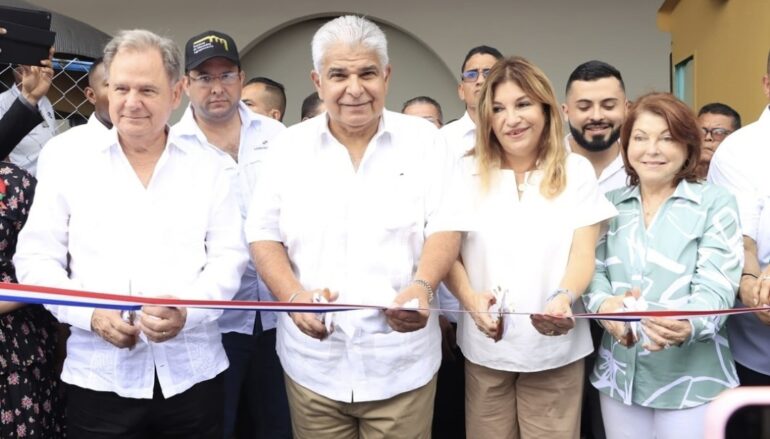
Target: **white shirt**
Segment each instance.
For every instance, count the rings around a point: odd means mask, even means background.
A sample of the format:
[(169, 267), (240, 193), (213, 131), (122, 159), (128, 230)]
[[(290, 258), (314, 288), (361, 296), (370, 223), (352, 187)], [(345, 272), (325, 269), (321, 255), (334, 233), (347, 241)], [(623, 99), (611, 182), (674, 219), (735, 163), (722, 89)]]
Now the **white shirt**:
[[(628, 175), (625, 169), (625, 167), (620, 151), (613, 161), (603, 169), (598, 178), (599, 187), (602, 193), (606, 193), (619, 188), (627, 186), (627, 179)], [(564, 141), (567, 149), (571, 151), (571, 146), (570, 142), (571, 134), (566, 134)]]
[[(230, 300), (237, 290), (246, 261), (237, 201), (230, 189), (233, 176), (222, 169), (214, 155), (170, 136), (147, 188), (143, 186), (118, 143), (117, 131), (113, 129), (89, 143), (44, 149), (42, 155), (65, 149), (68, 154), (57, 154), (59, 162), (45, 167), (36, 189), (35, 199), (27, 222), (20, 234), (14, 262), (20, 283), (91, 291), (152, 296), (166, 295), (194, 299)], [(185, 327), (174, 339), (155, 344), (143, 338), (131, 349), (118, 349), (91, 331), (92, 308), (46, 306), (62, 322), (72, 325), (62, 377), (65, 382), (93, 390), (114, 392), (123, 397), (152, 398), (156, 372), (165, 398), (180, 393), (197, 383), (215, 377), (228, 366), (216, 321), (221, 311), (188, 308)]]
[[(439, 132), (444, 142), (448, 147), (453, 159), (464, 156), (467, 152), (474, 148), (476, 139), (476, 127), (466, 110), (464, 115), (459, 119), (442, 127)], [(447, 319), (453, 322), (457, 323), (460, 312), (451, 312), (460, 310), (460, 305), (458, 299), (441, 283), (438, 288), (439, 307), (444, 310), (448, 310), (444, 314)]]
[[(475, 291), (490, 291), (498, 287), (508, 290), (506, 304), (509, 309), (520, 312), (541, 312), (545, 307), (547, 297), (558, 288), (566, 270), (574, 231), (579, 228), (597, 223), (616, 215), (617, 211), (599, 190), (593, 168), (588, 160), (570, 152), (566, 164), (567, 184), (563, 192), (553, 199), (547, 199), (540, 192), (541, 170), (527, 173), (522, 199), (517, 196), (515, 174), (509, 170), (501, 170), (498, 181), (493, 179), (489, 194), (482, 193), (474, 157), (465, 157), (458, 168), (461, 174), (455, 178), (467, 189), (464, 197), (467, 214), (461, 217), (468, 232), (463, 242), (461, 253), (470, 282)], [(496, 343), (478, 330), (469, 314), (463, 314), (458, 323), (458, 342), (466, 358), (473, 363), (499, 370), (518, 372), (533, 372), (560, 367), (588, 355), (593, 349), (587, 320), (579, 320), (568, 334), (557, 337), (543, 336), (534, 329), (528, 316), (505, 316), (508, 326), (502, 339)]]
[[(272, 138), (287, 128), (283, 124), (273, 119), (252, 112), (240, 101), (238, 108), (241, 123), (240, 142), (238, 152), (238, 162), (234, 160), (231, 155), (214, 145), (210, 144), (194, 118), (192, 107), (188, 107), (179, 122), (172, 127), (172, 132), (186, 141), (211, 150), (220, 158), (224, 167), (237, 173), (237, 183), (233, 189), (238, 194), (241, 216), (245, 220), (255, 183), (262, 169), (264, 157), (268, 150)], [(235, 296), (234, 300), (251, 300), (272, 301), (276, 300), (258, 276), (251, 260), (242, 276), (240, 289)], [(255, 311), (225, 310), (218, 321), (221, 333), (234, 332), (252, 335), (256, 316)], [(277, 316), (270, 312), (260, 312), (263, 330), (273, 329), (276, 325)], [(244, 246), (247, 247), (244, 237)]]
[[(44, 95), (38, 102), (37, 107), (44, 120), (25, 136), (17, 145), (9, 155), (10, 161), (28, 171), (34, 176), (36, 172), (38, 156), (43, 147), (52, 137), (56, 135), (56, 122), (53, 108), (51, 102)], [(15, 84), (8, 90), (0, 94), (0, 117), (6, 113), (15, 100), (22, 94)]]
[(67, 155), (71, 153), (70, 148), (84, 148), (98, 138), (102, 138), (108, 135), (110, 128), (108, 128), (97, 119), (94, 111), (89, 118), (86, 124), (75, 126), (60, 134), (56, 135), (47, 142), (44, 146), (46, 153), (39, 156), (37, 162), (38, 181), (41, 175), (45, 177), (50, 173), (46, 168), (50, 165), (57, 166), (60, 161), (60, 155)]
[[(357, 171), (353, 168), (348, 151), (328, 130), (328, 116), (318, 117), (290, 127), (274, 140), (263, 175), (258, 181), (246, 226), (247, 241), (280, 241), (285, 246), (295, 275), (306, 290), (328, 288), (339, 293), (338, 303), (390, 305), (399, 291), (412, 281), (426, 235), (442, 229), (438, 216), (446, 150), (444, 145), (435, 145), (437, 129), (423, 120), (385, 110), (378, 131), (368, 145)], [(351, 311), (334, 314), (335, 330), (322, 342), (300, 332), (288, 315), (280, 314), (278, 323), (277, 348), (285, 373), (298, 384), (331, 399), (348, 402), (380, 400), (426, 385), (437, 371), (441, 360), (441, 339), (436, 316), (432, 313), (426, 327), (410, 334), (391, 331), (381, 311)]]
[[(770, 179), (768, 175), (767, 165), (770, 161), (770, 107), (766, 107), (758, 120), (732, 133), (719, 145), (710, 163), (708, 181), (726, 188), (735, 196), (738, 205), (743, 235), (751, 237), (757, 243), (757, 255), (761, 268), (765, 269), (770, 263)], [(770, 375), (770, 327), (764, 324), (753, 314), (732, 316), (727, 323), (731, 349), (736, 361), (745, 366), (766, 375)]]

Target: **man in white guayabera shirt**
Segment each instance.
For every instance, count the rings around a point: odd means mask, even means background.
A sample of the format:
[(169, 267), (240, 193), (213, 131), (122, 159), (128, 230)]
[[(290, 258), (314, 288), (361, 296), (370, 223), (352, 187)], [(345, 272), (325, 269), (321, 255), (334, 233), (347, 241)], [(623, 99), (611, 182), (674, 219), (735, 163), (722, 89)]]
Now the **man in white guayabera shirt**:
[[(68, 149), (68, 154), (57, 154), (58, 162), (48, 164), (42, 171), (28, 222), (20, 235), (14, 263), (21, 283), (115, 293), (195, 299), (224, 300), (234, 297), (248, 258), (241, 232), (242, 222), (233, 185), (234, 173), (224, 169), (213, 152), (169, 135), (168, 118), (181, 99), (181, 53), (173, 41), (143, 30), (120, 32), (105, 48), (105, 64), (108, 74), (111, 130), (93, 131), (91, 142)], [(122, 315), (120, 311), (51, 305), (47, 307), (62, 322), (72, 326), (61, 380), (69, 384), (67, 395), (68, 434), (72, 437), (222, 437), (223, 371), (229, 367), (216, 321), (222, 311), (145, 305), (136, 315)]]
[[(274, 139), (262, 176), (257, 182), (246, 225), (246, 233), (259, 274), (280, 301), (310, 302), (326, 288), (339, 303), (368, 304), (390, 307), (387, 311), (373, 310), (341, 312), (326, 316), (323, 322), (310, 312), (279, 316), (277, 349), (285, 372), (293, 431), (297, 438), (430, 437), (436, 375), (441, 358), (437, 313), (427, 313), (435, 289), (457, 256), (461, 236), (442, 227), (441, 193), (446, 171), (447, 147), (437, 143), (437, 128), (419, 119), (383, 109), (391, 74), (385, 35), (374, 23), (356, 16), (342, 16), (323, 25), (311, 41), (314, 67), (311, 77), (328, 113), (289, 128)], [(417, 306), (423, 310), (404, 310), (400, 307)]]

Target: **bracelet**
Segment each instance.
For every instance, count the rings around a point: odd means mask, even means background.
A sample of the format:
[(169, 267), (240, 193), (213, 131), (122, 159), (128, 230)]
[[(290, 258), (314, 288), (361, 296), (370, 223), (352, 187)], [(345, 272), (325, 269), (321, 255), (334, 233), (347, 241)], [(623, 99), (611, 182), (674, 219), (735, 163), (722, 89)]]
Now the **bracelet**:
[(416, 284), (422, 287), (428, 294), (428, 303), (431, 303), (433, 299), (434, 295), (434, 291), (432, 286), (426, 281), (421, 279), (415, 279), (410, 283), (415, 284)]
[(292, 303), (296, 298), (297, 296), (303, 292), (304, 291), (298, 291), (300, 292), (296, 292), (291, 295), (288, 301), (288, 303)]
[(758, 276), (754, 274), (746, 272), (745, 272), (741, 274), (741, 278), (745, 276), (750, 276), (756, 279), (758, 279)]
[(570, 306), (571, 306), (575, 303), (576, 298), (575, 294), (571, 291), (567, 289), (562, 288), (558, 288), (560, 289), (555, 290), (552, 294), (547, 297), (546, 302), (549, 302), (559, 295), (563, 294), (567, 295), (570, 301)]

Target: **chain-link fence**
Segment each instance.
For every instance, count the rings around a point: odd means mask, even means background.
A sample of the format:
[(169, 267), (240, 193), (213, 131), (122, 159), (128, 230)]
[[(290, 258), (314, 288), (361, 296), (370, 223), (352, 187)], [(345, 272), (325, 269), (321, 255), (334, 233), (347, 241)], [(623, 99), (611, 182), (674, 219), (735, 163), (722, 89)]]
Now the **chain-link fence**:
[[(54, 73), (52, 84), (47, 95), (54, 109), (57, 133), (61, 133), (74, 126), (85, 123), (94, 110), (93, 105), (86, 99), (85, 89), (88, 84), (88, 72), (92, 64), (92, 60), (83, 58), (55, 57), (53, 61)], [(0, 67), (0, 93), (8, 90), (15, 83), (11, 65), (3, 64)]]

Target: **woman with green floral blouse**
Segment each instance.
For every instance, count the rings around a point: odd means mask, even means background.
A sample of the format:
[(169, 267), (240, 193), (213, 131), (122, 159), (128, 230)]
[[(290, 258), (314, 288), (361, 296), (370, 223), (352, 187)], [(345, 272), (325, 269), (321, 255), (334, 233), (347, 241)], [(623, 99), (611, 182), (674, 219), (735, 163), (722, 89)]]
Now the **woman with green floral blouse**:
[[(631, 185), (606, 194), (620, 214), (610, 221), (608, 233), (598, 244), (596, 272), (583, 302), (590, 312), (611, 312), (626, 309), (673, 310), (711, 310), (732, 308), (743, 263), (742, 239), (735, 200), (726, 190), (700, 181), (696, 177), (701, 139), (696, 119), (689, 108), (670, 94), (654, 93), (641, 97), (631, 109), (622, 131), (622, 152)], [(653, 318), (629, 325), (620, 322), (602, 321), (605, 330), (591, 382), (600, 391), (603, 417), (608, 438), (703, 438), (705, 407), (724, 390), (739, 385), (724, 328), (724, 318), (702, 317), (685, 320)]]

